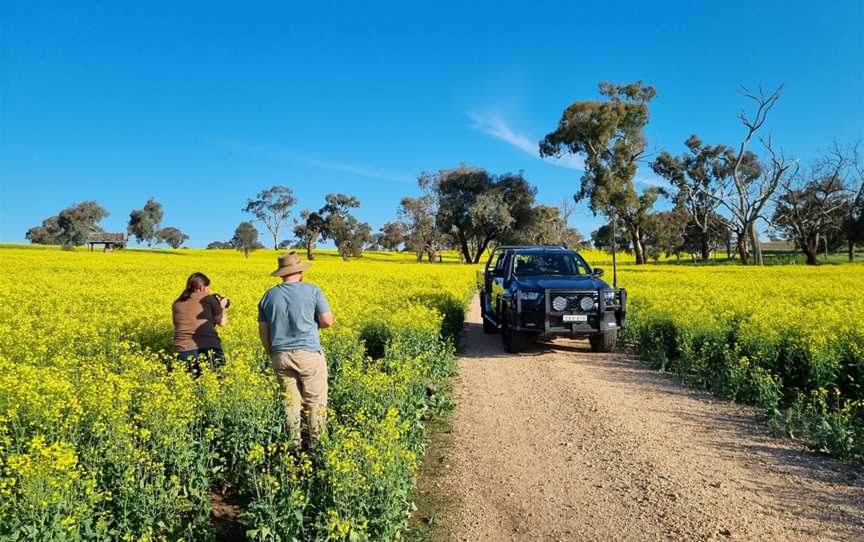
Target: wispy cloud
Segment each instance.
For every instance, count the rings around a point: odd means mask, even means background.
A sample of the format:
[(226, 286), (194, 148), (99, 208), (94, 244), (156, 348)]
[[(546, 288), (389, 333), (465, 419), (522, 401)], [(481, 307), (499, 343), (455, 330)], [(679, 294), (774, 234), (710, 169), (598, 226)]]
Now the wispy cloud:
[(469, 113), (468, 115), (472, 122), (472, 128), (507, 143), (536, 158), (557, 166), (571, 169), (584, 170), (584, 162), (579, 156), (568, 155), (558, 158), (540, 158), (538, 147), (538, 140), (530, 137), (513, 129), (501, 115), (496, 113), (487, 114), (477, 113)]
[[(584, 161), (580, 156), (567, 155), (557, 158), (543, 158), (539, 157), (538, 141), (512, 128), (508, 122), (498, 113), (481, 114), (477, 113), (469, 113), (468, 115), (472, 122), (472, 128), (507, 143), (516, 148), (536, 158), (560, 167), (577, 170), (584, 171)], [(641, 170), (634, 180), (635, 184), (647, 187), (668, 187), (669, 185), (666, 181), (649, 173), (645, 174)]]
[(272, 146), (254, 145), (243, 144), (234, 142), (220, 142), (219, 144), (229, 149), (259, 156), (270, 160), (286, 162), (319, 169), (339, 172), (366, 178), (402, 183), (412, 184), (416, 181), (410, 176), (397, 174), (364, 165), (339, 161), (326, 160), (315, 157), (300, 154), (294, 151)]
[(283, 159), (311, 167), (346, 173), (372, 179), (376, 179), (404, 183), (414, 183), (415, 181), (409, 177), (396, 175), (361, 165), (323, 160), (312, 158), (287, 155)]

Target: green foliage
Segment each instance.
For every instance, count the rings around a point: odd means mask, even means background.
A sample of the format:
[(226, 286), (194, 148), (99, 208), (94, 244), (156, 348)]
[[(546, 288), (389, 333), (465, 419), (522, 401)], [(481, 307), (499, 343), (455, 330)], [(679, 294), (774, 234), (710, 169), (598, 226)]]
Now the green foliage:
[(536, 190), (521, 174), (490, 175), (486, 170), (462, 165), (454, 169), (442, 170), (435, 174), (424, 174), (419, 183), (430, 187), (437, 200), (436, 225), (439, 231), (452, 233), (466, 262), (477, 263), (492, 240), (506, 241), (508, 235), (530, 226), (533, 218), (533, 206)]
[(68, 247), (81, 245), (85, 243), (89, 234), (95, 232), (102, 231), (98, 224), (103, 219), (109, 216), (108, 212), (95, 201), (86, 201), (64, 209), (56, 216), (45, 219), (40, 226), (29, 229), (24, 236), (34, 244), (60, 244)]
[(156, 238), (158, 242), (166, 244), (175, 249), (179, 248), (183, 243), (189, 239), (189, 236), (183, 233), (182, 231), (175, 227), (167, 227), (159, 230), (156, 235)]
[(127, 232), (131, 238), (133, 235), (139, 243), (146, 242), (150, 247), (157, 238), (164, 212), (161, 204), (151, 197), (146, 203), (142, 209), (133, 210), (130, 214), (130, 219), (127, 228)]
[(261, 246), (258, 240), (258, 231), (251, 222), (245, 221), (238, 225), (230, 242), (231, 246), (238, 250), (243, 251), (248, 258), (249, 252)]
[(576, 101), (565, 110), (555, 131), (548, 133), (540, 143), (539, 151), (541, 156), (560, 156), (565, 153), (585, 156), (585, 166), (579, 191), (574, 195), (577, 201), (588, 199), (590, 207), (595, 214), (599, 212), (610, 218), (616, 216), (621, 219), (631, 240), (638, 264), (646, 263), (643, 248), (646, 224), (652, 207), (661, 191), (655, 188), (647, 189), (641, 195), (636, 191), (633, 180), (637, 172), (639, 160), (645, 155), (647, 144), (643, 131), (649, 119), (648, 104), (655, 95), (655, 89), (639, 81), (625, 86), (600, 82), (600, 94), (609, 99), (602, 101)]
[(277, 185), (257, 193), (255, 198), (248, 199), (243, 211), (250, 214), (263, 223), (272, 237), (274, 249), (278, 249), (278, 241), (280, 229), (289, 216), (296, 201), (292, 190), (285, 186)]
[(318, 215), (323, 221), (323, 228), (320, 232), (321, 238), (333, 240), (343, 260), (348, 260), (351, 256), (360, 257), (366, 244), (372, 241), (372, 233), (371, 226), (367, 223), (361, 223), (351, 214), (350, 209), (357, 208), (361, 205), (356, 197), (340, 194), (329, 194), (325, 197), (326, 205), (319, 210)]
[(658, 369), (676, 374), (689, 384), (709, 390), (727, 399), (763, 407), (772, 421), (778, 421), (785, 408), (787, 432), (816, 449), (823, 450), (841, 458), (864, 454), (864, 391), (859, 381), (864, 375), (863, 345), (860, 338), (850, 335), (828, 352), (814, 351), (810, 344), (811, 337), (792, 327), (770, 338), (745, 332), (749, 317), (742, 315), (728, 319), (724, 326), (706, 328), (697, 324), (687, 325), (663, 312), (641, 310), (637, 302), (630, 311), (631, 323), (625, 336), (635, 342), (641, 357)]

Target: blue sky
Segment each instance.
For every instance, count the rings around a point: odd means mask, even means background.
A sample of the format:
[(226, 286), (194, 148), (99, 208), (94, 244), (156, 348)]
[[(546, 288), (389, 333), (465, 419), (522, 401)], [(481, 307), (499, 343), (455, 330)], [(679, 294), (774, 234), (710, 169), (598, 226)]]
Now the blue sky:
[[(786, 86), (766, 126), (787, 155), (807, 161), (836, 140), (846, 143), (864, 138), (864, 1), (834, 2), (571, 2), (359, 3), (303, 2), (246, 3), (0, 2), (0, 242), (23, 242), (26, 229), (72, 203), (96, 198), (112, 215), (101, 224), (110, 231), (124, 231), (129, 212), (152, 196), (164, 204), (165, 222), (190, 234), (192, 247), (231, 237), (247, 197), (276, 183), (293, 187), (301, 207), (319, 208), (327, 192), (345, 192), (361, 198), (358, 216), (376, 227), (394, 218), (400, 196), (416, 194), (416, 174), (467, 163), (498, 173), (521, 170), (538, 188), (538, 200), (556, 204), (572, 194), (579, 181), (578, 160), (540, 161), (535, 142), (554, 128), (564, 108), (575, 100), (596, 98), (598, 81), (645, 81), (658, 88), (647, 133), (652, 149), (679, 153), (691, 132), (711, 143), (736, 143), (742, 132), (736, 116), (745, 104), (739, 86)], [(571, 222), (587, 235), (602, 222), (582, 205)]]

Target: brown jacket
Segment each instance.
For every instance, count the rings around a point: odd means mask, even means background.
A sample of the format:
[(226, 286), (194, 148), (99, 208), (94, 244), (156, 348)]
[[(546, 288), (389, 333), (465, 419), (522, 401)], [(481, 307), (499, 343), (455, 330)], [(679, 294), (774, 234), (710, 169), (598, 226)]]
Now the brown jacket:
[(195, 292), (186, 300), (176, 300), (172, 308), (174, 327), (174, 347), (177, 352), (181, 352), (199, 349), (214, 348), (221, 348), (221, 342), (214, 325), (221, 320), (223, 308), (214, 296)]

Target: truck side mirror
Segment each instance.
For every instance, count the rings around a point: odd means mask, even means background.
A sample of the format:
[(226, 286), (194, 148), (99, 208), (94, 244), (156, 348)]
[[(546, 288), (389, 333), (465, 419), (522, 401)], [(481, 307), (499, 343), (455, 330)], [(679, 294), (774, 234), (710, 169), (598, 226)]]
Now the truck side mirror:
[(594, 268), (592, 275), (599, 278), (599, 277), (603, 276), (604, 272), (605, 271), (601, 268)]

